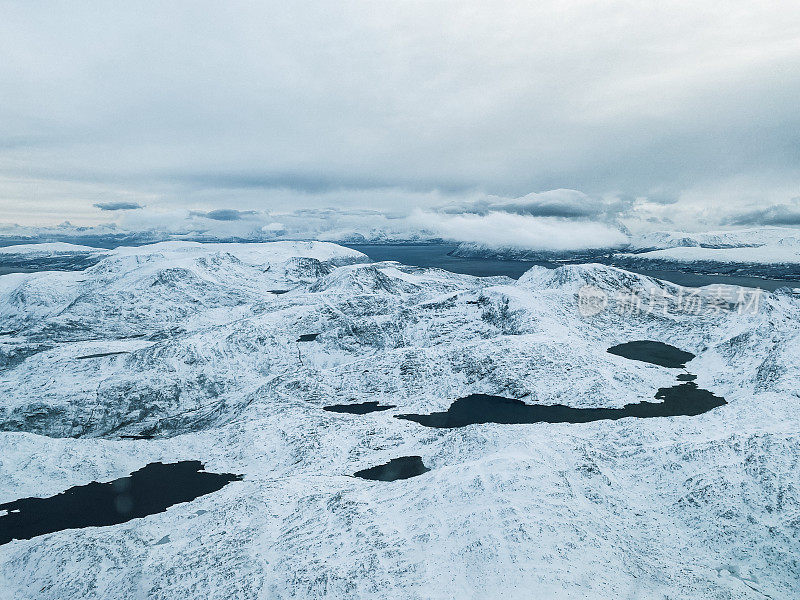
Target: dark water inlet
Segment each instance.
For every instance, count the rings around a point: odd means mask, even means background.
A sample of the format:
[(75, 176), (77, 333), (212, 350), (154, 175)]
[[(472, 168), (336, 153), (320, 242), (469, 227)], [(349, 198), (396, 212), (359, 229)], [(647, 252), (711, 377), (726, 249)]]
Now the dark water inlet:
[(80, 360), (98, 358), (109, 356), (130, 353), (127, 351), (114, 351), (112, 352), (100, 353), (81, 356), (76, 357), (76, 360)]
[(207, 473), (203, 471), (203, 464), (199, 461), (182, 461), (175, 463), (165, 464), (158, 462), (149, 464), (128, 476), (106, 483), (93, 482), (86, 485), (73, 487), (60, 494), (47, 498), (27, 498), (0, 505), (0, 512), (7, 511), (6, 515), (0, 517), (0, 545), (16, 539), (26, 539), (66, 529), (114, 525), (164, 511), (174, 504), (190, 501), (206, 494), (217, 491), (232, 481), (242, 480), (240, 475)]
[(670, 368), (683, 368), (687, 362), (695, 358), (694, 354), (665, 343), (649, 340), (641, 340), (621, 344), (608, 348), (607, 352), (630, 359), (649, 363)]
[(377, 401), (370, 401), (354, 404), (341, 404), (326, 406), (322, 409), (331, 412), (362, 415), (368, 413), (388, 410), (397, 407), (394, 405), (388, 405), (380, 406)]
[(447, 411), (428, 414), (408, 414), (396, 415), (397, 418), (413, 421), (427, 427), (440, 428), (454, 428), (483, 423), (512, 424), (551, 423), (586, 423), (601, 420), (616, 420), (628, 417), (648, 418), (652, 417), (695, 416), (727, 403), (724, 399), (698, 387), (694, 382), (687, 382), (672, 387), (659, 389), (654, 398), (664, 400), (659, 403), (647, 402), (628, 404), (621, 408), (575, 408), (563, 405), (529, 405), (520, 400), (491, 395), (475, 394), (455, 400)]
[(392, 481), (414, 477), (422, 474), (430, 470), (424, 465), (420, 456), (407, 456), (390, 460), (388, 463), (381, 465), (358, 471), (353, 476), (369, 480), (386, 481)]

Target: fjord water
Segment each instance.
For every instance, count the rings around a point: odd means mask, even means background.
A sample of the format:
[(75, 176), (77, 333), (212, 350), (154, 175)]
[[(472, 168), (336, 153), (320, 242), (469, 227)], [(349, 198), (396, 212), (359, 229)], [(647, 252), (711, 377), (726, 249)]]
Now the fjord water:
[[(362, 252), (375, 261), (396, 261), (406, 265), (434, 268), (439, 268), (453, 272), (481, 277), (492, 276), (505, 276), (517, 279), (535, 265), (554, 268), (568, 264), (563, 261), (538, 261), (502, 260), (491, 258), (470, 258), (451, 256), (449, 253), (456, 249), (457, 245), (447, 244), (351, 244), (346, 243), (342, 245)], [(800, 282), (739, 275), (717, 275), (701, 274), (677, 270), (652, 270), (627, 268), (631, 271), (687, 287), (697, 287), (720, 284), (759, 288), (771, 291), (784, 287), (799, 286)]]
[(164, 511), (174, 504), (191, 501), (200, 496), (217, 491), (232, 481), (242, 480), (240, 475), (205, 473), (201, 461), (182, 461), (175, 463), (164, 464), (159, 462), (149, 464), (128, 476), (106, 483), (93, 482), (86, 485), (73, 487), (58, 495), (46, 498), (27, 498), (0, 505), (0, 513), (7, 512), (0, 519), (0, 545), (16, 539), (26, 539), (66, 529), (114, 525)]
[(439, 268), (453, 272), (481, 277), (492, 276), (505, 276), (517, 279), (533, 266), (544, 263), (526, 261), (489, 259), (481, 258), (465, 258), (448, 255), (458, 246), (442, 244), (342, 244), (348, 247), (362, 252), (374, 261), (396, 261), (406, 265), (433, 268)]

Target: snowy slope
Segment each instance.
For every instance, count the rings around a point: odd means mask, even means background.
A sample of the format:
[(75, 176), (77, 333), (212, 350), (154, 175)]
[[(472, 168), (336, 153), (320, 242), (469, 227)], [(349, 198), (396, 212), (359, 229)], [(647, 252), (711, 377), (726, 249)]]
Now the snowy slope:
[[(620, 311), (614, 300), (632, 294), (680, 297), (685, 289), (609, 266), (587, 265), (532, 269), (520, 279), (481, 278), (390, 263), (369, 263), (362, 254), (330, 244), (193, 244), (172, 242), (114, 252), (84, 272), (1, 276), (0, 286), (0, 503), (31, 495), (48, 496), (74, 485), (126, 475), (152, 461), (202, 460), (209, 471), (242, 473), (245, 480), (161, 513), (119, 525), (61, 532), (0, 546), (0, 588), (15, 598), (661, 598), (786, 598), (799, 596), (800, 440), (800, 301), (789, 294), (766, 294), (755, 311), (740, 311), (728, 305), (694, 314), (677, 310)], [(687, 367), (701, 385), (729, 402), (701, 416), (603, 421), (583, 424), (475, 425), (459, 429), (429, 429), (393, 415), (446, 410), (454, 399), (472, 393), (498, 394), (537, 403), (601, 408), (652, 399), (657, 388), (674, 384), (676, 371), (606, 353), (613, 344), (642, 338), (667, 342), (698, 355)], [(421, 455), (430, 473), (392, 483), (355, 479), (352, 473), (405, 455)], [(362, 416), (325, 412), (325, 405), (378, 400), (398, 408)], [(577, 300), (587, 287), (612, 299), (606, 310), (582, 317)], [(154, 433), (152, 440), (123, 440), (120, 434)], [(298, 342), (299, 335), (315, 333), (316, 341)]]

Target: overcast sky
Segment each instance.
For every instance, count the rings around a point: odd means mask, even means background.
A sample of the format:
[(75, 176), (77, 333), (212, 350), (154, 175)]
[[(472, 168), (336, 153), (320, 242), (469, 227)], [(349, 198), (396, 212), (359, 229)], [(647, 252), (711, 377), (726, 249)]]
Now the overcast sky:
[(372, 225), (399, 218), (418, 223), (430, 212), (447, 232), (467, 218), (497, 222), (498, 212), (541, 223), (622, 223), (633, 229), (690, 229), (754, 225), (800, 225), (800, 6), (792, 2), (713, 1), (671, 2), (467, 2), (401, 1), (329, 2), (2, 3), (0, 34), (0, 222), (30, 225), (120, 223), (129, 227), (174, 226), (176, 221), (250, 222), (275, 229), (299, 209), (375, 216)]

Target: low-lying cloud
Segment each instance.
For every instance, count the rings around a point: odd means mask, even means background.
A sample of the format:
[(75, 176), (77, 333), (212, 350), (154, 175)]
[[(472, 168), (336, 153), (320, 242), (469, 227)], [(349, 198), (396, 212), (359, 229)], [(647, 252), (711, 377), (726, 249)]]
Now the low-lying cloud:
[(144, 208), (143, 206), (135, 202), (116, 201), (112, 202), (100, 202), (93, 205), (103, 211), (135, 210)]
[(409, 224), (424, 227), (445, 239), (462, 242), (475, 243), (494, 248), (517, 248), (527, 250), (561, 251), (616, 247), (626, 244), (629, 238), (619, 227), (594, 221), (578, 221), (552, 217), (541, 217), (503, 212), (491, 212), (484, 215), (470, 214), (457, 215), (418, 211), (409, 216)]

